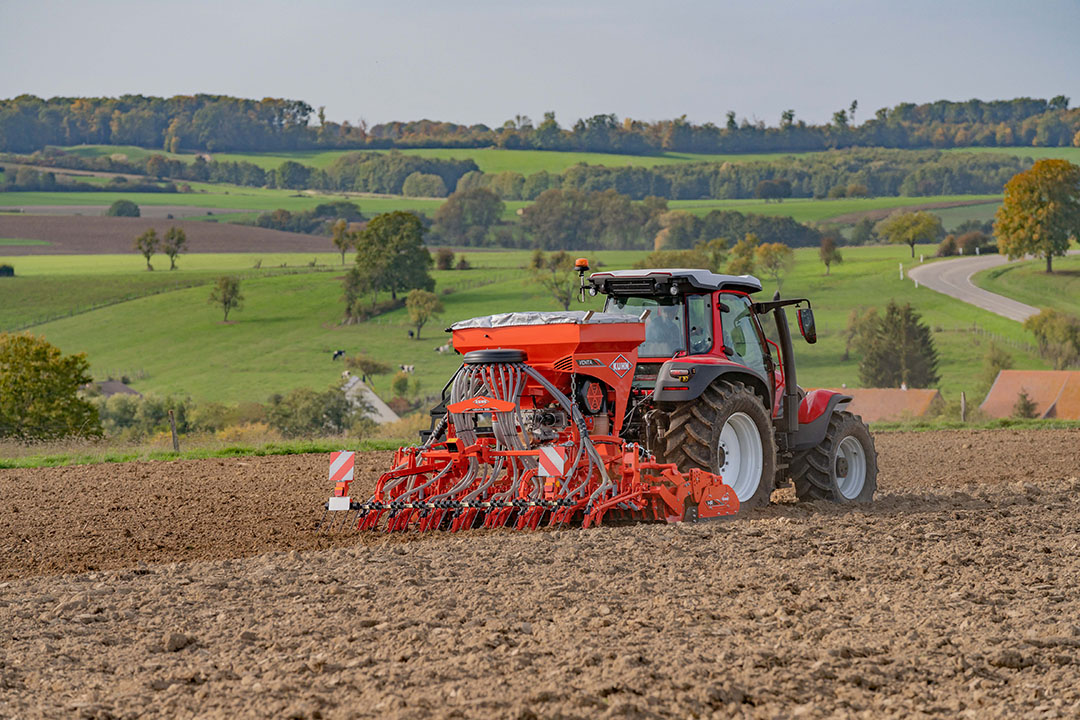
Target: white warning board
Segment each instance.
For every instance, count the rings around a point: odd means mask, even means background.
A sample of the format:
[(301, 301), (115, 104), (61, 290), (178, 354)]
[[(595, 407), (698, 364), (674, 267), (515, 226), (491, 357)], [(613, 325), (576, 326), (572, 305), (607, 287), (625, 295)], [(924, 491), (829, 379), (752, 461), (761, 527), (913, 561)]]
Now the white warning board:
[(329, 480), (334, 483), (341, 482), (351, 482), (354, 476), (355, 458), (355, 453), (351, 451), (341, 451), (331, 453), (332, 457), (329, 473)]
[(550, 446), (544, 446), (540, 448), (539, 461), (539, 475), (542, 477), (563, 477), (565, 471), (566, 453), (565, 448)]

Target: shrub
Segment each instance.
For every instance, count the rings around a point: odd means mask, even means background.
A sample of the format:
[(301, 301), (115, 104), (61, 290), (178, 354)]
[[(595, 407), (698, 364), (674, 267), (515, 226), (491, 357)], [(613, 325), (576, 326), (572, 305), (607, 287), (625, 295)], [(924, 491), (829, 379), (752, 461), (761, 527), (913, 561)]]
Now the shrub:
[(9, 264), (0, 264), (0, 277), (14, 277), (14, 267)]
[(949, 234), (940, 242), (936, 255), (938, 257), (947, 257), (956, 255), (958, 251), (957, 248), (957, 243), (955, 235)]
[(133, 202), (128, 200), (117, 200), (106, 210), (106, 216), (111, 217), (141, 217), (140, 207)]
[(436, 268), (439, 270), (449, 270), (453, 268), (453, 265), (455, 256), (452, 250), (448, 248), (440, 248), (436, 254)]

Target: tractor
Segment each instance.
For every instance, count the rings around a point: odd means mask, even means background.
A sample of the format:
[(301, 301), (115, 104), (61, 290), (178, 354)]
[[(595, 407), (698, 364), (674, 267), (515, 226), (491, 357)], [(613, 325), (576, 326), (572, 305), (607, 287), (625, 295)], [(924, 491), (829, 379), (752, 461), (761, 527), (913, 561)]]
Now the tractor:
[[(855, 503), (870, 502), (876, 489), (876, 450), (866, 425), (846, 409), (852, 397), (829, 390), (803, 391), (798, 385), (786, 307), (795, 306), (800, 330), (809, 344), (817, 341), (811, 302), (803, 298), (754, 301), (762, 286), (755, 277), (724, 275), (698, 269), (648, 269), (589, 273), (587, 259), (577, 260), (581, 301), (586, 294), (606, 296), (603, 311), (523, 312), (485, 316), (457, 322), (448, 329), (464, 361), (445, 386), (420, 445), (400, 448), (367, 502), (350, 498), (349, 479), (338, 483), (326, 507), (333, 526), (392, 531), (513, 527), (576, 524), (590, 527), (611, 519), (669, 522), (692, 521), (736, 515), (769, 502), (773, 489), (793, 483), (798, 499)], [(773, 315), (776, 341), (767, 337), (760, 319)]]
[[(755, 301), (751, 296), (763, 289), (758, 278), (717, 274), (699, 269), (658, 269), (597, 272), (584, 281), (587, 263), (578, 266), (588, 293), (606, 295), (604, 313), (645, 315), (646, 340), (638, 347), (629, 422), (623, 426), (624, 437), (637, 437), (656, 457), (684, 468), (702, 468), (718, 474), (734, 489), (743, 510), (768, 503), (772, 491), (793, 481), (799, 500), (826, 500), (844, 503), (871, 501), (876, 488), (877, 464), (874, 443), (865, 423), (846, 409), (851, 397), (825, 388), (804, 392), (796, 383), (796, 363), (785, 308), (795, 305), (800, 332), (809, 344), (817, 341), (812, 305), (806, 298)], [(767, 337), (761, 321), (772, 314), (776, 340)]]

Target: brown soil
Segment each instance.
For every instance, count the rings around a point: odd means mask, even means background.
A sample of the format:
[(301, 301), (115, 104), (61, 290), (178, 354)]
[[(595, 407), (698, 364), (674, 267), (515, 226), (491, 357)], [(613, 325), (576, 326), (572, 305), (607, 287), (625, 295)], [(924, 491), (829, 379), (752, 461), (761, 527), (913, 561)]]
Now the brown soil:
[[(0, 552), (5, 582), (0, 583), (0, 716), (7, 717), (784, 717), (865, 716), (1076, 717), (1080, 712), (1080, 430), (879, 434), (879, 497), (864, 509), (797, 503), (783, 490), (771, 506), (740, 520), (694, 525), (638, 525), (591, 530), (319, 537), (312, 531), (328, 491), (327, 456), (235, 459), (0, 471)], [(367, 488), (388, 458), (384, 452), (359, 458)]]
[(51, 244), (42, 246), (5, 246), (0, 251), (5, 255), (131, 253), (134, 238), (152, 226), (161, 236), (169, 227), (176, 226), (184, 228), (188, 241), (188, 253), (222, 252), (323, 252), (332, 247), (327, 238), (234, 224), (176, 220), (160, 218), (119, 218), (84, 216), (53, 216), (0, 214), (0, 237), (45, 240)]
[(853, 224), (865, 217), (875, 221), (882, 219), (896, 212), (913, 212), (921, 210), (929, 210), (989, 204), (998, 204), (994, 202), (988, 202), (984, 200), (969, 200), (967, 201), (956, 201), (914, 204), (908, 206), (878, 209), (848, 213), (828, 218), (828, 222), (840, 224)]

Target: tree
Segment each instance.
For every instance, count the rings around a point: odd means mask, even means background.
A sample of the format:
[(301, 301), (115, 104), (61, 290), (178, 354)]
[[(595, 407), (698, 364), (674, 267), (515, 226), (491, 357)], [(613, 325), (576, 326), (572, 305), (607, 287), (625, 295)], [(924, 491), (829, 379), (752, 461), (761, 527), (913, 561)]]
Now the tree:
[(380, 289), (389, 290), (393, 299), (397, 299), (397, 293), (417, 289), (434, 290), (434, 280), (428, 275), (434, 259), (423, 243), (424, 226), (418, 217), (410, 212), (396, 211), (379, 215), (370, 221), (360, 235), (357, 244), (358, 249), (357, 264), (362, 265), (367, 264), (378, 272), (375, 276)]
[(841, 252), (838, 247), (837, 238), (831, 234), (826, 234), (822, 239), (819, 251), (819, 257), (826, 267), (826, 275), (830, 275), (831, 264), (839, 264), (843, 262), (843, 257)]
[(411, 321), (416, 329), (415, 339), (419, 340), (422, 327), (432, 318), (441, 314), (444, 310), (441, 301), (435, 293), (419, 289), (412, 289), (406, 299), (406, 305)]
[(755, 197), (763, 199), (767, 202), (771, 200), (776, 200), (781, 203), (784, 198), (792, 197), (792, 186), (789, 181), (782, 179), (777, 180), (763, 180), (756, 185), (755, 193)]
[(1053, 309), (1044, 309), (1039, 313), (1025, 320), (1024, 327), (1035, 335), (1041, 355), (1054, 363), (1055, 369), (1061, 370), (1080, 362), (1080, 320)]
[(564, 309), (568, 311), (575, 294), (574, 276), (575, 272), (574, 259), (564, 251), (558, 251), (546, 257), (542, 251), (537, 250), (533, 255), (531, 270), (534, 282), (545, 288)]
[(984, 395), (989, 391), (1001, 370), (1012, 369), (1014, 363), (1011, 355), (996, 343), (992, 341), (983, 357), (983, 365), (980, 372), (978, 388), (979, 394)]
[(409, 387), (409, 375), (402, 371), (400, 371), (392, 378), (390, 388), (394, 397), (403, 397), (407, 394)]
[(185, 231), (181, 228), (172, 225), (166, 232), (162, 244), (162, 251), (170, 258), (170, 270), (176, 270), (176, 259), (181, 253), (187, 249), (187, 240)]
[(874, 234), (874, 221), (868, 217), (864, 216), (858, 220), (852, 228), (850, 241), (852, 245), (863, 245), (873, 240)]
[(311, 168), (305, 166), (291, 160), (287, 160), (280, 165), (276, 174), (278, 187), (293, 189), (303, 189), (307, 187), (311, 176)]
[(846, 328), (844, 333), (845, 345), (841, 360), (846, 363), (849, 359), (853, 350), (860, 356), (864, 356), (869, 346), (868, 341), (873, 337), (874, 331), (879, 321), (878, 313), (876, 308), (871, 307), (863, 311), (854, 308), (850, 311)]
[(427, 174), (416, 171), (406, 177), (402, 186), (402, 194), (408, 197), (446, 197), (447, 190), (444, 180), (437, 174)]
[(267, 414), (267, 423), (287, 438), (306, 436), (338, 435), (350, 429), (353, 424), (371, 410), (370, 406), (359, 397), (349, 397), (341, 387), (332, 387), (320, 393), (308, 388), (295, 389), (285, 396), (275, 395), (270, 398)]
[(348, 369), (361, 371), (362, 376), (362, 380), (372, 387), (374, 376), (388, 374), (392, 368), (387, 364), (379, 361), (365, 354), (361, 353), (356, 355), (345, 358), (345, 364)]
[(236, 276), (220, 276), (211, 292), (208, 302), (221, 307), (224, 313), (223, 322), (227, 322), (229, 313), (232, 309), (242, 309), (243, 297), (240, 291), (240, 278)]
[(921, 321), (921, 316), (908, 304), (901, 306), (890, 300), (883, 315), (867, 330), (869, 334), (864, 340), (866, 351), (859, 365), (859, 373), (862, 384), (867, 387), (930, 387), (937, 383), (939, 376), (937, 372), (938, 358), (929, 328)]
[(499, 220), (505, 207), (503, 202), (496, 193), (485, 187), (476, 187), (455, 192), (435, 211), (433, 231), (448, 244), (463, 245), (483, 245), (488, 232)]
[(1037, 417), (1037, 405), (1029, 396), (1024, 388), (1021, 388), (1012, 410), (1013, 417), (1023, 419), (1031, 419)]
[(436, 269), (445, 271), (453, 269), (455, 256), (454, 252), (448, 248), (440, 248), (436, 254)]
[(26, 440), (57, 438), (71, 436), (101, 436), (101, 426), (96, 408), (78, 395), (80, 388), (92, 381), (86, 354), (62, 355), (59, 349), (42, 339), (26, 333), (20, 334), (0, 333), (0, 436)]
[(355, 234), (348, 231), (348, 223), (343, 219), (338, 219), (332, 227), (332, 244), (337, 248), (341, 255), (342, 265), (345, 265), (345, 254), (355, 244), (356, 238)]
[(994, 228), (999, 250), (1013, 260), (1028, 253), (1046, 258), (1046, 273), (1052, 273), (1052, 257), (1066, 254), (1071, 239), (1080, 234), (1080, 166), (1058, 159), (1038, 160), (1029, 170), (1015, 175), (1005, 186), (1003, 202), (996, 214)]
[(778, 292), (782, 287), (783, 278), (793, 266), (795, 261), (793, 249), (782, 243), (767, 243), (757, 247), (755, 252), (758, 266), (762, 271), (776, 282)]
[(106, 211), (105, 215), (108, 217), (140, 217), (141, 213), (138, 205), (131, 201), (122, 199), (114, 202)]
[(891, 243), (898, 244), (908, 244), (911, 249), (911, 257), (915, 256), (914, 248), (917, 243), (935, 241), (943, 232), (941, 221), (939, 217), (926, 211), (905, 212), (894, 213), (880, 222), (875, 227), (875, 232)]
[(755, 268), (755, 254), (759, 241), (758, 236), (753, 233), (747, 233), (743, 239), (736, 243), (731, 252), (731, 259), (727, 268), (729, 274), (737, 275), (752, 274)]
[(145, 257), (148, 271), (153, 271), (150, 259), (157, 249), (159, 244), (159, 239), (156, 232), (153, 228), (149, 228), (135, 239), (134, 249)]

